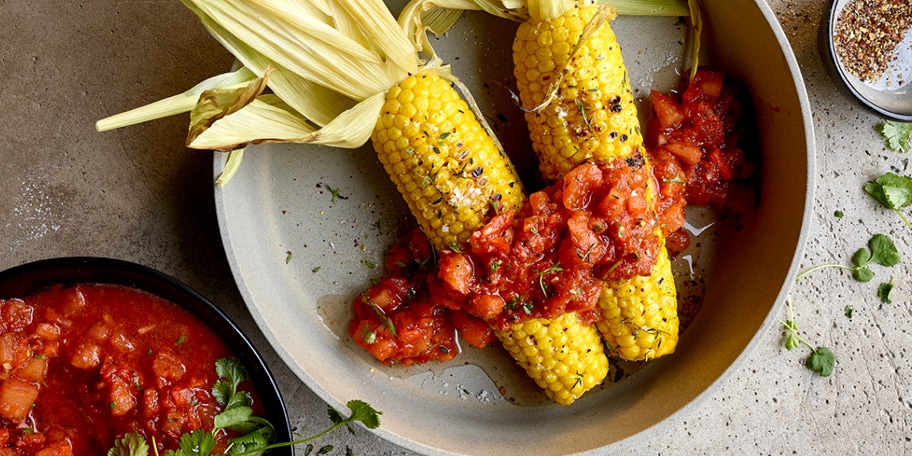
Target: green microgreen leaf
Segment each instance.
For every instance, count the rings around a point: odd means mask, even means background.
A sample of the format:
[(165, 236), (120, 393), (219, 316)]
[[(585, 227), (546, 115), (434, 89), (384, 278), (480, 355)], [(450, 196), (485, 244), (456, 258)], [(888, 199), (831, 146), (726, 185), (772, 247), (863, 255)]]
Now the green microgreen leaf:
[(818, 347), (812, 350), (805, 363), (808, 368), (822, 376), (827, 377), (831, 375), (834, 369), (836, 360), (835, 354), (831, 350), (826, 347)]

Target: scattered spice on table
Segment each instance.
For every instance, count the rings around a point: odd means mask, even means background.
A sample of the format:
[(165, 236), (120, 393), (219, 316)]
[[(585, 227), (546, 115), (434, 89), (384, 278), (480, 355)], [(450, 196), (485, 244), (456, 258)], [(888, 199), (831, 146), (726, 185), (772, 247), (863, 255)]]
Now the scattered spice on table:
[(896, 47), (901, 43), (912, 26), (912, 3), (908, 0), (850, 0), (839, 13), (834, 31), (834, 46), (838, 57), (848, 72), (863, 81), (871, 82), (878, 81), (895, 58)]

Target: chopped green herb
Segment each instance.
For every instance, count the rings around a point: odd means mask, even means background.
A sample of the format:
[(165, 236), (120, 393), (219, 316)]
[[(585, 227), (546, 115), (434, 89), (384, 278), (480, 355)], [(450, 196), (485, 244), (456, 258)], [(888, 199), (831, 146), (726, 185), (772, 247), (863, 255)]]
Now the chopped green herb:
[(844, 309), (845, 316), (850, 319), (853, 318), (854, 313), (854, 309), (849, 305), (846, 305)]
[(836, 210), (834, 213), (834, 216), (838, 218), (843, 218), (844, 216), (844, 212), (840, 210)]
[(501, 260), (496, 259), (491, 262), (490, 266), (490, 270), (492, 273), (497, 271), (502, 263)]
[(546, 298), (548, 295), (547, 289), (544, 281), (544, 276), (548, 274), (563, 271), (563, 268), (560, 267), (560, 263), (559, 262), (545, 270), (540, 272), (538, 281), (543, 294)]
[(371, 261), (366, 259), (362, 262), (370, 269), (375, 269), (376, 265)]
[(893, 278), (891, 275), (890, 281), (886, 283), (881, 283), (878, 288), (877, 293), (878, 298), (880, 298), (881, 302), (885, 304), (892, 304), (890, 297), (890, 295), (893, 289)]
[(291, 251), (287, 251), (286, 253), (285, 264), (289, 264), (292, 258), (292, 253)]
[(321, 267), (319, 266), (312, 268), (312, 273), (316, 273), (320, 271)]
[(185, 335), (181, 334), (174, 343), (174, 345), (175, 347), (180, 345), (184, 343), (186, 340), (186, 339)]
[(334, 203), (336, 202), (336, 199), (345, 200), (349, 199), (348, 198), (348, 197), (341, 195), (340, 191), (337, 189), (333, 189), (331, 186), (324, 184), (331, 194), (331, 202)]

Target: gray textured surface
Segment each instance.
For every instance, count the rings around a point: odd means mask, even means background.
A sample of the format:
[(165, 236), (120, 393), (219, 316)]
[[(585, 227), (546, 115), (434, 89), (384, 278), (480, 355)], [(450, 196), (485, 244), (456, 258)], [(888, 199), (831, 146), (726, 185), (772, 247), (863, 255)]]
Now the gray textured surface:
[[(139, 262), (178, 277), (223, 306), (264, 350), (285, 394), (292, 422), (305, 435), (326, 425), (325, 405), (290, 373), (269, 349), (250, 318), (234, 286), (220, 243), (210, 187), (211, 155), (181, 148), (186, 119), (173, 118), (106, 134), (95, 133), (94, 120), (175, 93), (225, 68), (230, 57), (206, 35), (193, 16), (176, 1), (44, 1), (0, 0), (0, 88), (0, 160), (0, 269), (42, 258), (70, 255), (108, 256)], [(817, 272), (797, 283), (792, 292), (797, 318), (806, 338), (832, 348), (839, 358), (834, 376), (821, 378), (801, 366), (807, 350), (784, 351), (778, 331), (768, 333), (746, 363), (704, 401), (673, 421), (670, 434), (651, 436), (631, 454), (828, 454), (911, 453), (912, 392), (909, 387), (912, 307), (908, 259), (892, 270), (876, 269), (877, 277), (868, 285), (851, 281), (846, 273), (833, 269)], [(880, 119), (856, 108), (841, 98), (824, 72), (816, 50), (817, 25), (824, 6), (817, 0), (770, 1), (792, 44), (808, 88), (817, 136), (817, 200), (802, 269), (824, 263), (843, 263), (876, 232), (890, 234), (904, 257), (912, 259), (912, 231), (897, 216), (878, 207), (860, 188), (867, 181), (886, 171), (909, 174), (908, 157), (887, 150), (873, 129)], [(320, 442), (336, 444), (336, 455), (347, 445), (357, 454), (407, 454), (363, 430), (353, 437), (342, 431)], [(876, 284), (894, 275), (893, 304), (881, 304), (875, 295)], [(843, 313), (847, 304), (856, 310), (851, 320)]]

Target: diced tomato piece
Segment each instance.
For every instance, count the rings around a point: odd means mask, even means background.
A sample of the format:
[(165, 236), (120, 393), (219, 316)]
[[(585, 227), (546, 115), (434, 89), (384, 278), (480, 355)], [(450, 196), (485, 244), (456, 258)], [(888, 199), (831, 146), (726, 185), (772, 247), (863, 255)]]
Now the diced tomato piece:
[(4, 301), (0, 301), (3, 304), (2, 309), (2, 323), (7, 331), (20, 332), (26, 329), (32, 322), (34, 315), (34, 308), (21, 299), (11, 299)]
[(35, 456), (73, 456), (73, 451), (71, 445), (67, 442), (57, 442), (35, 453)]
[(670, 142), (664, 145), (664, 149), (680, 159), (685, 164), (693, 166), (700, 162), (703, 156), (703, 152), (695, 144), (675, 141), (676, 142)]
[(43, 381), (47, 372), (47, 358), (42, 356), (36, 356), (31, 358), (28, 362), (15, 373), (16, 376), (23, 380), (31, 382), (39, 383)]
[(485, 294), (480, 294), (473, 297), (470, 301), (466, 310), (471, 314), (485, 320), (491, 319), (497, 317), (505, 309), (506, 304), (500, 296)]
[(99, 366), (101, 362), (101, 347), (94, 342), (84, 341), (75, 350), (70, 362), (75, 367), (82, 369), (90, 369)]
[[(496, 340), (493, 330), (490, 326), (482, 320), (467, 313), (462, 311), (452, 311), (450, 315), (452, 321), (461, 338), (473, 346), (479, 348), (484, 348), (487, 344)], [(503, 303), (502, 298), (499, 302)]]
[(61, 333), (60, 328), (56, 325), (49, 323), (43, 323), (38, 324), (36, 328), (36, 334), (44, 340), (51, 341), (55, 341), (59, 338)]
[(0, 386), (0, 415), (16, 423), (20, 423), (27, 417), (28, 413), (39, 394), (39, 388), (34, 384), (15, 378), (8, 378)]
[(681, 110), (677, 102), (670, 96), (662, 94), (654, 90), (651, 94), (653, 108), (659, 123), (662, 129), (674, 128), (680, 125), (685, 119), (685, 115)]
[(0, 336), (0, 367), (6, 370), (10, 370), (15, 369), (25, 364), (28, 360), (30, 356), (27, 339), (21, 333), (9, 332)]
[(152, 364), (153, 372), (159, 377), (170, 380), (178, 380), (186, 373), (187, 369), (182, 362), (181, 358), (175, 355), (169, 349), (162, 349), (157, 352)]
[(439, 264), (439, 270), (438, 275), (450, 289), (464, 295), (469, 293), (475, 281), (474, 276), (474, 267), (471, 261), (464, 255), (449, 251), (445, 251), (441, 253)]
[(584, 209), (590, 202), (592, 193), (595, 188), (602, 184), (603, 178), (603, 174), (599, 168), (593, 163), (579, 165), (565, 175), (563, 182), (563, 204), (566, 209), (573, 210)]

